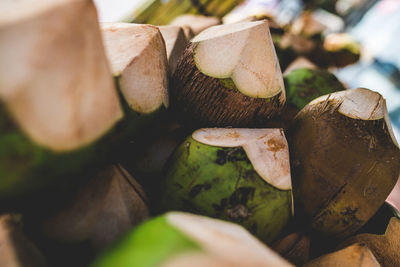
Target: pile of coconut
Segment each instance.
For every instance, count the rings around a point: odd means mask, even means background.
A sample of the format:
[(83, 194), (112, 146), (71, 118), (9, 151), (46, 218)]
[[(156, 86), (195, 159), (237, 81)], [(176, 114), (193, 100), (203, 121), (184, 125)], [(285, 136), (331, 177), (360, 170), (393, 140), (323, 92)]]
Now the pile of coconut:
[(282, 27), (271, 19), (252, 18), (224, 25), (218, 18), (186, 15), (165, 26), (129, 23), (98, 23), (96, 10), (91, 0), (2, 0), (0, 4), (0, 188), (0, 266), (183, 266), (252, 266), (399, 266), (400, 234), (399, 204), (395, 201), (385, 201), (395, 186), (400, 173), (400, 149), (392, 130), (384, 98), (373, 90), (365, 88), (347, 89), (330, 70), (356, 62), (359, 57), (359, 46), (346, 36), (338, 35), (336, 39), (321, 37), (320, 32), (305, 23)]

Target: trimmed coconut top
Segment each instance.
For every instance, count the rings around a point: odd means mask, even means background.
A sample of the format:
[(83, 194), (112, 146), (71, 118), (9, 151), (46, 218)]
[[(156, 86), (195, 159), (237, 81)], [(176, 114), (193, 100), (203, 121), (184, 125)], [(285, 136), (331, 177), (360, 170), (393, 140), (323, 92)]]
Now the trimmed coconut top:
[(187, 40), (182, 28), (179, 26), (168, 25), (164, 26), (158, 26), (159, 29), (164, 39), (166, 45), (167, 57), (169, 58), (172, 52), (175, 47), (182, 43), (183, 43), (184, 48), (186, 46)]
[[(21, 13), (15, 17), (15, 23), (6, 27), (0, 27), (0, 71), (1, 75), (0, 84), (0, 99), (18, 125), (35, 143), (55, 151), (66, 151), (76, 149), (91, 143), (99, 138), (110, 129), (123, 115), (112, 77), (108, 67), (101, 40), (95, 7), (85, 1), (81, 4), (77, 4), (78, 0), (70, 1), (36, 1), (14, 0), (12, 5), (8, 0), (8, 8), (26, 4), (25, 8), (8, 10), (13, 13)], [(58, 7), (49, 10), (53, 5)], [(43, 9), (49, 12), (38, 12)]]
[(219, 18), (210, 16), (206, 16), (189, 14), (185, 14), (177, 17), (170, 22), (170, 25), (181, 26), (189, 26), (192, 30), (195, 35), (212, 26), (220, 24), (220, 22)]
[(334, 100), (339, 102), (338, 108), (338, 112), (345, 116), (353, 119), (368, 120), (378, 120), (383, 118), (385, 121), (391, 137), (394, 144), (398, 147), (399, 146), (393, 132), (387, 110), (386, 104), (386, 100), (378, 93), (374, 91), (364, 88), (357, 88), (355, 89), (347, 90), (333, 93), (317, 98), (309, 103), (309, 105), (315, 105), (325, 101), (329, 101)]
[(188, 41), (183, 30), (180, 26), (167, 25), (165, 26), (158, 26), (159, 29), (164, 39), (166, 47), (167, 56), (169, 63), (171, 74), (175, 71), (177, 63), (180, 57), (183, 53), (187, 45)]
[(191, 136), (197, 141), (208, 145), (222, 147), (242, 147), (246, 153), (256, 172), (268, 183), (282, 190), (288, 190), (292, 188), (291, 183), (290, 166), (288, 145), (282, 129), (258, 129), (236, 128), (205, 128), (195, 131)]
[(165, 46), (163, 38), (157, 27), (149, 25), (126, 23), (102, 23), (101, 25), (106, 53), (114, 76), (119, 78), (120, 89), (125, 99), (131, 108), (140, 113), (150, 113), (158, 109), (161, 105), (168, 106), (168, 91), (167, 86), (168, 66)]
[(194, 53), (194, 58), (197, 68), (206, 75), (216, 78), (231, 78), (237, 89), (247, 96), (261, 98), (269, 98), (276, 95), (284, 90), (282, 75), (268, 26), (268, 21), (247, 22), (215, 26), (207, 29), (195, 37), (192, 41), (197, 44)]
[[(199, 244), (203, 248), (205, 252), (211, 256), (215, 256), (215, 261), (209, 258), (208, 260), (199, 253), (194, 254), (195, 258), (199, 258), (203, 262), (218, 263), (231, 263), (224, 266), (292, 266), (276, 253), (264, 245), (241, 226), (232, 223), (193, 214), (178, 212), (171, 212), (166, 214), (167, 221)], [(172, 260), (172, 262), (180, 263), (180, 266), (193, 266), (193, 258), (183, 255)], [(165, 266), (178, 266), (170, 263)], [(186, 265), (182, 265), (185, 261)]]

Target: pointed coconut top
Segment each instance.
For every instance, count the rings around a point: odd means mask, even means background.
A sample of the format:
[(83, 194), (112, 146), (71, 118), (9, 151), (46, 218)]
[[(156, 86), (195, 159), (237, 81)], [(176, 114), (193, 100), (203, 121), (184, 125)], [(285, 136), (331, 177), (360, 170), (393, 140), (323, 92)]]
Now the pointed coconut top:
[(164, 41), (160, 32), (157, 27), (149, 25), (126, 23), (102, 23), (102, 28), (103, 38), (108, 59), (114, 76), (119, 78), (120, 89), (125, 99), (131, 108), (140, 113), (150, 113), (158, 109), (161, 105), (168, 106), (168, 92), (167, 85), (168, 67), (166, 51)]
[(287, 142), (282, 129), (257, 129), (235, 128), (205, 128), (195, 131), (191, 136), (197, 141), (208, 145), (222, 147), (243, 147), (249, 159), (257, 173), (268, 183), (282, 190), (288, 190), (292, 188), (291, 181), (289, 155)]
[(268, 21), (264, 21), (248, 22), (215, 26), (204, 31), (195, 37), (192, 42), (197, 43), (194, 53), (194, 58), (197, 68), (206, 75), (216, 78), (231, 78), (237, 89), (247, 96), (261, 98), (269, 98), (276, 95), (284, 90), (282, 75), (268, 26)]
[[(231, 223), (202, 216), (194, 215), (188, 213), (176, 212), (171, 212), (166, 214), (167, 221), (200, 245), (208, 255), (215, 256), (215, 261), (199, 253), (193, 254), (185, 254), (172, 260), (164, 266), (194, 266), (202, 266), (192, 260), (198, 259), (203, 263), (214, 263), (210, 266), (292, 266), (276, 253), (264, 245), (241, 226)], [(217, 265), (218, 262), (223, 265)], [(206, 267), (211, 265), (202, 265)]]
[(206, 16), (189, 14), (185, 14), (175, 18), (175, 19), (170, 22), (170, 25), (181, 26), (189, 26), (195, 35), (212, 26), (213, 26), (217, 25), (222, 23), (221, 22), (219, 18), (210, 16)]
[(174, 73), (177, 64), (180, 57), (183, 53), (187, 45), (188, 41), (183, 30), (180, 26), (166, 25), (168, 26), (158, 26), (159, 29), (164, 39), (166, 47), (167, 56), (169, 63), (171, 74)]
[(112, 78), (109, 70), (101, 41), (101, 36), (97, 20), (96, 10), (93, 4), (85, 0), (68, 0), (44, 1), (24, 0), (12, 1), (0, 1), (0, 72), (2, 77), (0, 81), (0, 100), (6, 107), (18, 125), (35, 143), (56, 151), (64, 151), (76, 149), (91, 143), (108, 131), (122, 116), (122, 112)]
[(394, 135), (388, 114), (386, 104), (386, 100), (378, 93), (374, 91), (364, 88), (358, 88), (356, 89), (342, 91), (319, 97), (308, 104), (309, 105), (315, 105), (327, 101), (334, 101), (338, 102), (338, 112), (345, 116), (353, 119), (368, 120), (375, 120), (384, 119), (388, 129), (390, 135), (393, 142), (396, 146), (400, 148)]

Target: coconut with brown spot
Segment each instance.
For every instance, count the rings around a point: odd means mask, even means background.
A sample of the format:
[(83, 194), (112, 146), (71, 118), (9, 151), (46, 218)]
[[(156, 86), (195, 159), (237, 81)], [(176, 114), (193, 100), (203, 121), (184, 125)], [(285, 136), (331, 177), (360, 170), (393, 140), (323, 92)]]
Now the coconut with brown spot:
[(187, 266), (200, 267), (208, 266), (213, 267), (237, 267), (241, 266), (258, 267), (270, 267), (277, 266), (288, 267), (293, 266), (259, 241), (238, 225), (231, 223), (192, 214), (179, 212), (170, 212), (146, 222), (125, 236), (122, 240), (96, 260), (92, 265), (93, 267), (124, 266), (181, 267)]
[(0, 1), (0, 70), (2, 74), (0, 87), (0, 199), (7, 199), (25, 196), (62, 177), (73, 177), (75, 171), (86, 166), (96, 158), (100, 159), (104, 153), (97, 145), (102, 137), (111, 130), (123, 115), (108, 66), (102, 43), (95, 7), (90, 0), (52, 0), (36, 1), (32, 0), (10, 1)]
[(191, 40), (179, 62), (171, 82), (171, 107), (186, 123), (204, 127), (217, 126), (249, 127), (259, 125), (264, 125), (270, 118), (279, 113), (285, 102), (285, 93), (282, 75), (271, 38), (267, 21), (256, 21), (216, 26), (209, 28)]
[(294, 192), (298, 214), (311, 224), (314, 229), (329, 236), (337, 238), (343, 238), (350, 235), (356, 231), (370, 219), (383, 203), (393, 188), (399, 175), (400, 165), (400, 150), (393, 134), (386, 107), (385, 99), (379, 94), (367, 89), (359, 88), (334, 93), (318, 98), (307, 105), (296, 117), (290, 129), (290, 136), (291, 156)]
[(288, 147), (282, 129), (269, 129), (205, 128), (196, 131), (179, 146), (166, 165), (165, 183), (160, 201), (163, 210), (180, 210), (196, 213), (239, 223), (264, 242), (270, 242), (278, 235), (291, 217), (292, 211), (292, 199)]

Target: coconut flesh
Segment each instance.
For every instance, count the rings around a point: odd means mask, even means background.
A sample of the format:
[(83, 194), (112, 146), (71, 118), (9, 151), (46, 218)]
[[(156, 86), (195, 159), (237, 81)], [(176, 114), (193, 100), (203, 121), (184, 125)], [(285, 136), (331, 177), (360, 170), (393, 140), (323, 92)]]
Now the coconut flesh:
[(357, 231), (381, 206), (393, 188), (399, 175), (400, 161), (400, 152), (398, 144), (393, 134), (384, 99), (380, 94), (364, 88), (358, 88), (334, 93), (318, 98), (307, 105), (296, 117), (291, 129), (291, 154), (293, 165), (293, 180), (295, 191), (296, 203), (307, 220), (311, 219), (313, 228), (318, 231), (339, 238), (343, 238)]
[(165, 215), (168, 222), (201, 246), (204, 252), (193, 252), (180, 255), (174, 257), (162, 265), (163, 267), (182, 266), (264, 266), (292, 266), (277, 254), (273, 251), (264, 245), (243, 228), (235, 224), (223, 221), (195, 215), (187, 213), (172, 212)]
[(284, 88), (281, 72), (274, 48), (267, 21), (257, 21), (217, 26), (207, 29), (192, 39), (192, 42), (197, 44), (194, 53), (194, 57), (197, 68), (206, 75), (216, 78), (231, 78), (238, 90), (249, 97), (268, 98), (276, 95), (281, 92)]
[(100, 31), (97, 21), (96, 9), (92, 3), (84, 0), (48, 0), (40, 1), (28, 0), (18, 1), (6, 0), (0, 2), (0, 67), (2, 75), (0, 83), (0, 100), (19, 127), (34, 143), (55, 151), (67, 151), (76, 149), (93, 142), (110, 130), (116, 122), (122, 118), (122, 112), (103, 50)]
[(176, 66), (180, 57), (183, 53), (187, 45), (188, 41), (183, 30), (181, 26), (166, 25), (168, 26), (158, 26), (159, 29), (164, 39), (166, 47), (167, 56), (169, 63), (170, 70), (170, 74), (173, 74), (176, 68)]
[(114, 77), (117, 78), (119, 87), (124, 98), (130, 108), (139, 113), (147, 114), (153, 112), (162, 106), (168, 107), (168, 65), (165, 44), (162, 35), (156, 26), (127, 23), (103, 23), (101, 26), (106, 52)]
[(269, 184), (282, 190), (291, 190), (291, 182), (289, 158), (287, 143), (282, 130), (276, 129), (258, 129), (208, 128), (204, 128), (193, 132), (192, 137), (197, 141), (211, 146), (226, 147), (243, 147), (249, 159), (257, 173)]

